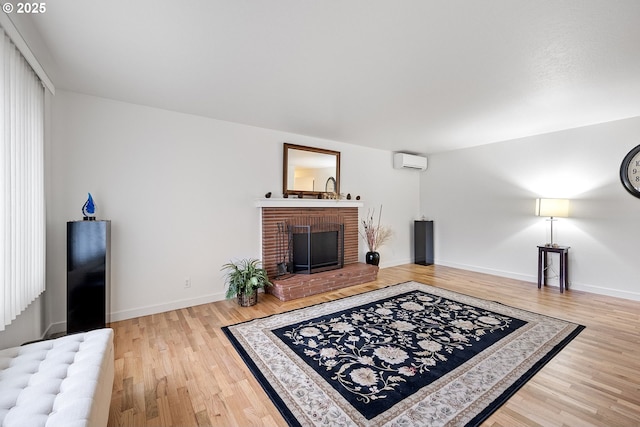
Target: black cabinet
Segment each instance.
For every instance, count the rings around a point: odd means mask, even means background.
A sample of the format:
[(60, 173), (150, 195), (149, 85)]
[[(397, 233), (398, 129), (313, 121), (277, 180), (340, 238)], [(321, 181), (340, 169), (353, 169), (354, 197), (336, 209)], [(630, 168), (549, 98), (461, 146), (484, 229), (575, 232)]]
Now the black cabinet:
[(75, 221), (67, 223), (67, 334), (106, 327), (109, 306), (110, 250), (110, 221)]
[(434, 251), (433, 228), (433, 221), (416, 220), (414, 223), (414, 264), (431, 265), (434, 263)]

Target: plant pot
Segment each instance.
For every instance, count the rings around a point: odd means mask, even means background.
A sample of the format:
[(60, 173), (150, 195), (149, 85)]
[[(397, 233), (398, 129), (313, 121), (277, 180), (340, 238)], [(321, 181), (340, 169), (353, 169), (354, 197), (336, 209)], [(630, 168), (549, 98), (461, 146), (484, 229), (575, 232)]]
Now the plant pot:
[(374, 265), (378, 267), (380, 259), (380, 254), (377, 252), (367, 252), (365, 258), (366, 264)]
[(258, 300), (258, 295), (257, 291), (255, 291), (250, 295), (248, 295), (243, 293), (239, 293), (237, 296), (237, 301), (240, 306), (245, 307), (256, 305), (256, 304)]

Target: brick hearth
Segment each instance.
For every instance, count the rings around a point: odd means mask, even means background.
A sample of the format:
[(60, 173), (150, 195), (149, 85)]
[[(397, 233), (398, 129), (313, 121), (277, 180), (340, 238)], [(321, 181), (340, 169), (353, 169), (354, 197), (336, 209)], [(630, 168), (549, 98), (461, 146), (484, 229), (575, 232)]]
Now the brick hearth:
[(312, 274), (295, 274), (283, 279), (279, 279), (271, 280), (274, 286), (269, 287), (267, 291), (283, 301), (287, 301), (291, 300), (347, 287), (376, 280), (379, 267), (361, 263), (356, 263), (348, 265), (341, 269)]

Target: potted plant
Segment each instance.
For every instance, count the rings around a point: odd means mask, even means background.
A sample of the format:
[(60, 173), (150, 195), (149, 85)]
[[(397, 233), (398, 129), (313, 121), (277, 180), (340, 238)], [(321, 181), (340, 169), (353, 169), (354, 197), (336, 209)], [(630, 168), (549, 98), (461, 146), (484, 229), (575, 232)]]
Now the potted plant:
[(362, 220), (363, 229), (360, 233), (366, 242), (369, 250), (366, 254), (365, 259), (367, 264), (379, 266), (380, 256), (377, 250), (381, 246), (392, 236), (392, 230), (385, 226), (381, 225), (381, 221), (382, 205), (378, 216), (377, 223), (374, 221), (375, 209), (369, 211), (367, 217)]
[(236, 297), (238, 304), (243, 307), (255, 305), (258, 298), (257, 293), (258, 289), (263, 289), (267, 286), (271, 286), (266, 270), (260, 267), (260, 261), (256, 259), (243, 259), (235, 262), (230, 262), (223, 265), (222, 270), (226, 271), (225, 282), (227, 286), (226, 295), (227, 300)]

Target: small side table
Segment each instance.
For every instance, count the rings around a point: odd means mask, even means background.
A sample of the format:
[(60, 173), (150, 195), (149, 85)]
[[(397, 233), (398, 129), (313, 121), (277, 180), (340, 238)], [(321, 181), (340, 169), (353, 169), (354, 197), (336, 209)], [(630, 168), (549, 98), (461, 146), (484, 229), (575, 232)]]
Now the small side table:
[(560, 292), (564, 293), (564, 288), (568, 288), (568, 251), (570, 247), (566, 246), (559, 246), (555, 247), (551, 246), (538, 246), (538, 288), (541, 288), (542, 284), (547, 285), (547, 254), (550, 252), (559, 254), (560, 261), (559, 282)]

